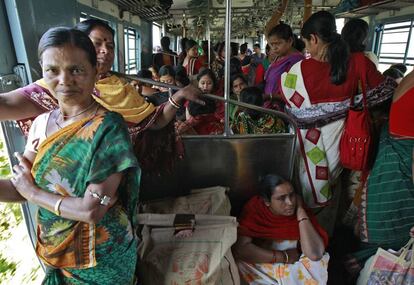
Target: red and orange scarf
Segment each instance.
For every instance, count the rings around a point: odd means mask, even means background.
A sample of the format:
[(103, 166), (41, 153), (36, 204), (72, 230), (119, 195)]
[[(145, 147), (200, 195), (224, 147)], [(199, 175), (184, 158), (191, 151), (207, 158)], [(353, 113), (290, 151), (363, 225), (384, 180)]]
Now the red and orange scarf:
[[(286, 216), (274, 215), (266, 205), (263, 199), (259, 196), (255, 196), (250, 199), (244, 207), (241, 215), (239, 221), (238, 235), (242, 236), (246, 236), (254, 238), (259, 238), (277, 240), (299, 240), (300, 236), (299, 227), (296, 215)], [(310, 220), (316, 230), (324, 241), (324, 245), (327, 246), (328, 242), (328, 236), (324, 229), (319, 225), (313, 214), (306, 210)]]

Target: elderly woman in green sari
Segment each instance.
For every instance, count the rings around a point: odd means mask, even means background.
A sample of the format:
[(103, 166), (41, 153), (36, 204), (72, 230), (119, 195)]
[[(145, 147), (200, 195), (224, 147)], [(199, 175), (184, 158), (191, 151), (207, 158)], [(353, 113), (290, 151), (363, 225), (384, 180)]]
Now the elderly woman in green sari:
[(88, 36), (77, 30), (61, 27), (48, 30), (40, 40), (38, 52), (45, 82), (54, 93), (58, 102), (59, 108), (36, 117), (30, 129), (27, 144), (23, 155), (16, 155), (20, 163), (13, 168), (15, 174), (11, 180), (0, 180), (0, 202), (19, 202), (28, 201), (39, 206), (37, 218), (38, 230), (36, 253), (46, 265), (48, 270), (43, 284), (133, 284), (137, 255), (136, 250), (137, 242), (134, 232), (134, 216), (138, 195), (140, 171), (130, 140), (125, 122), (119, 114), (107, 110), (92, 98), (97, 71), (97, 59), (94, 46)]

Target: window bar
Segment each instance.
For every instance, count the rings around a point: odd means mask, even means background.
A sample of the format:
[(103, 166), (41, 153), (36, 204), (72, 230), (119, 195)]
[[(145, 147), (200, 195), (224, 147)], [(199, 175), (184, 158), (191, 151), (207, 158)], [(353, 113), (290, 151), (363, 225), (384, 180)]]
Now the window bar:
[(411, 20), (411, 23), (408, 35), (408, 39), (407, 40), (405, 53), (404, 57), (403, 64), (406, 64), (408, 53), (410, 45), (411, 36), (412, 34), (413, 20)]

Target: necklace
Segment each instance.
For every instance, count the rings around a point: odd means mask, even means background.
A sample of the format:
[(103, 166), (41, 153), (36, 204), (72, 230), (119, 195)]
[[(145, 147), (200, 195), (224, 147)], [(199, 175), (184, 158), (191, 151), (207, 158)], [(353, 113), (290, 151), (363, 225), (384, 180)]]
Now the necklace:
[(59, 109), (59, 115), (60, 115), (65, 119), (69, 119), (79, 116), (89, 110), (96, 102), (94, 99), (85, 109), (74, 115), (69, 116), (65, 115), (62, 114), (61, 109)]
[[(61, 129), (64, 127), (60, 125), (58, 121), (60, 115), (63, 118), (73, 118), (78, 116), (84, 113), (92, 107), (96, 101), (95, 101), (84, 110), (82, 112), (70, 117), (66, 116), (66, 117), (62, 115), (61, 111), (59, 108), (59, 113), (57, 115), (54, 119), (54, 122), (59, 129)], [(96, 116), (97, 113), (99, 108), (99, 104), (97, 104), (94, 114), (93, 113), (92, 117)]]

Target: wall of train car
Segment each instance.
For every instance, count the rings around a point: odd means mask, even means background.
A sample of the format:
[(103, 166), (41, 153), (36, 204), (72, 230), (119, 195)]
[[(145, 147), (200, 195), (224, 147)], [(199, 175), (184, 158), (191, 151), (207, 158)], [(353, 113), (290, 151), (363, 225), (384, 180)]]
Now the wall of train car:
[[(140, 36), (140, 40), (141, 44), (140, 51), (147, 51), (151, 52), (152, 44), (152, 35), (151, 24), (141, 19), (137, 16), (130, 15), (127, 13), (121, 13), (117, 6), (108, 1), (72, 0), (61, 1), (45, 0), (34, 1), (30, 0), (4, 0), (10, 25), (14, 45), (16, 52), (17, 62), (25, 64), (28, 78), (30, 82), (37, 80), (41, 77), (41, 69), (38, 62), (37, 51), (37, 45), (42, 34), (51, 27), (56, 26), (74, 26), (79, 20), (82, 12), (109, 21), (111, 25), (116, 31), (116, 43), (118, 52), (115, 59), (114, 70), (124, 72), (124, 54), (123, 31), (124, 27), (130, 27), (135, 29)], [(151, 62), (151, 56), (147, 54), (141, 55), (143, 65), (149, 65)]]

